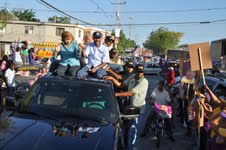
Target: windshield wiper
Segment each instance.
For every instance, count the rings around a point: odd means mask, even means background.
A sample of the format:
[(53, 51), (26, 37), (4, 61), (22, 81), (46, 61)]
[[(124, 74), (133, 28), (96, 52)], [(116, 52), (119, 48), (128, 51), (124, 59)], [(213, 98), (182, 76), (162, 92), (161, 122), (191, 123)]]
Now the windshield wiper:
[(93, 121), (101, 123), (107, 124), (110, 123), (106, 120), (102, 118), (93, 117), (89, 116), (85, 116), (73, 114), (63, 114), (62, 117), (73, 117), (84, 120)]
[(25, 114), (29, 114), (34, 115), (36, 116), (45, 118), (57, 121), (61, 121), (55, 118), (50, 117), (45, 115), (34, 112), (30, 111), (20, 111), (19, 113)]

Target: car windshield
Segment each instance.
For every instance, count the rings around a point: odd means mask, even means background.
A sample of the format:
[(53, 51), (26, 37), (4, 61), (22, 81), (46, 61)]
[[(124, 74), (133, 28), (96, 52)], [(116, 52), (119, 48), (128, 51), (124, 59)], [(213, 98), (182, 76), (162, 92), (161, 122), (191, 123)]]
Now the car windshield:
[(22, 106), (21, 110), (25, 112), (35, 112), (35, 113), (48, 115), (49, 117), (53, 116), (54, 117), (77, 116), (82, 117), (82, 116), (90, 118), (100, 119), (108, 121), (113, 121), (116, 116), (116, 102), (113, 91), (110, 85), (87, 82), (53, 81), (49, 80), (47, 81), (40, 81), (35, 83), (35, 84), (29, 92), (24, 98), (22, 102)]

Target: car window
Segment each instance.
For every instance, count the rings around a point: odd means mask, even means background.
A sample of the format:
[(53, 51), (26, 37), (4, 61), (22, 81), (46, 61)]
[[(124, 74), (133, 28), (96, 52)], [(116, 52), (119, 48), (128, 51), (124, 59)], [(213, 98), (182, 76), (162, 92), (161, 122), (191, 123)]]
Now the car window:
[(226, 89), (226, 86), (222, 84), (219, 84), (214, 91), (215, 94), (219, 97), (224, 97), (225, 93), (223, 93), (222, 89)]
[(92, 84), (88, 83), (84, 84), (73, 82), (47, 81), (43, 81), (38, 83), (33, 87), (29, 93), (24, 99), (24, 103), (26, 110), (46, 113), (59, 114), (73, 114), (78, 115), (80, 114), (84, 116), (88, 115), (96, 117), (113, 117), (116, 113), (115, 102), (114, 95), (112, 91), (111, 86), (103, 84)]
[[(204, 79), (206, 80), (206, 84), (211, 88), (213, 88), (217, 83), (218, 82), (208, 79)], [(201, 78), (199, 82), (199, 87), (202, 87), (203, 85), (203, 80)]]

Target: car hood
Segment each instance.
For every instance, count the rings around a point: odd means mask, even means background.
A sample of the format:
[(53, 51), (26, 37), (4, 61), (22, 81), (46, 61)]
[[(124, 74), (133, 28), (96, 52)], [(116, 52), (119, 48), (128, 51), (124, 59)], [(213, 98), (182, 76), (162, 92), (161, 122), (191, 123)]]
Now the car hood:
[(0, 150), (11, 150), (15, 149), (20, 150), (40, 150), (44, 149), (51, 150), (73, 149), (80, 150), (78, 149), (85, 150), (94, 150), (99, 149), (97, 150), (108, 149), (114, 146), (116, 131), (116, 127), (112, 123), (106, 124), (94, 122), (76, 121), (77, 123), (56, 122), (47, 120), (27, 119), (15, 117), (11, 117), (1, 122), (0, 135)]

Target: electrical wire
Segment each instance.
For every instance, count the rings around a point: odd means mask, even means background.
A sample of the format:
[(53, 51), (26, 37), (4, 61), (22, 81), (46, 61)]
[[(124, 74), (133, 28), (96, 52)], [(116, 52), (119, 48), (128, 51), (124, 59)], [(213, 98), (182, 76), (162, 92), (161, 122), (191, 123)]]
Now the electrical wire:
[(90, 23), (82, 20), (74, 17), (57, 8), (46, 2), (44, 0), (40, 0), (40, 2), (41, 2), (55, 10), (65, 15), (66, 16), (67, 16), (77, 21), (84, 23), (86, 25), (92, 25), (96, 26), (96, 24)]
[[(141, 11), (122, 11), (119, 13), (128, 13), (132, 14), (149, 13), (172, 13), (189, 12), (205, 11), (222, 10), (226, 10), (226, 7), (221, 7), (219, 8), (213, 8), (197, 9), (192, 9), (176, 10), (167, 10), (161, 11), (163, 10), (157, 11), (151, 11), (147, 10)], [(90, 11), (86, 10), (82, 11), (73, 11), (71, 10), (65, 11), (63, 12), (74, 13), (105, 13), (103, 14), (111, 13), (115, 13), (115, 11), (105, 11), (101, 8), (99, 6), (99, 5), (94, 2), (95, 5), (100, 9), (102, 10), (102, 12), (96, 11)], [(53, 10), (36, 9), (33, 9), (33, 10), (38, 11), (46, 11), (48, 12)], [(14, 9), (21, 9), (25, 10), (25, 8), (9, 7), (7, 8)], [(2, 6), (1, 6), (0, 8), (6, 8)], [(91, 1), (93, 2), (94, 1), (90, 0)]]

